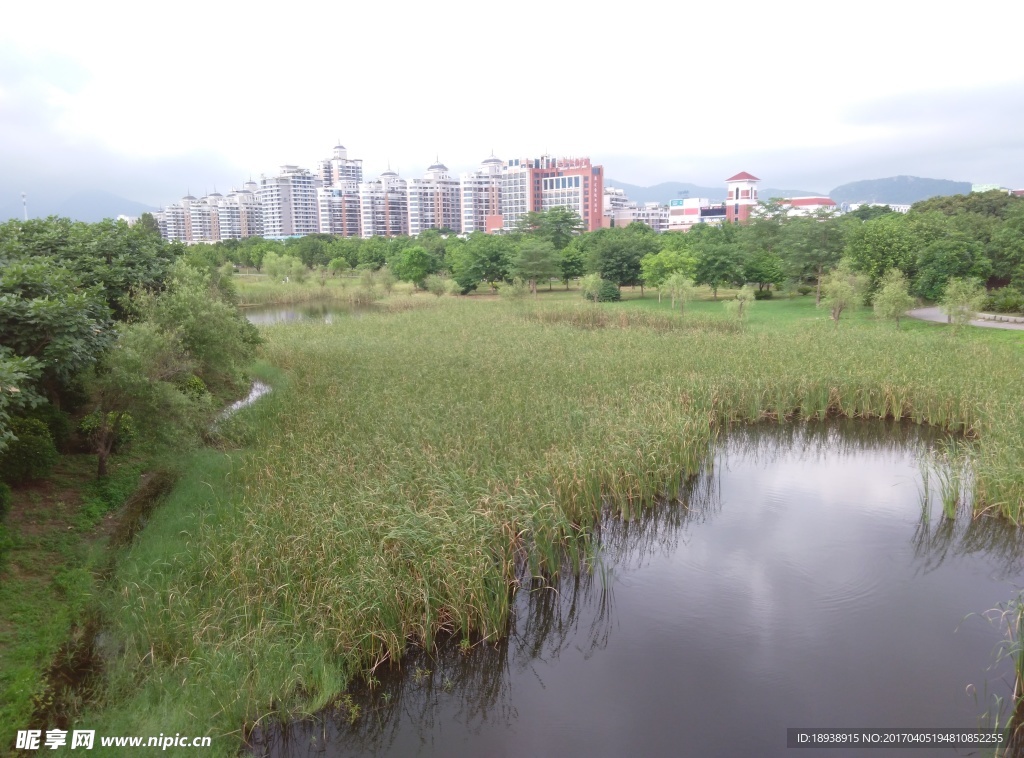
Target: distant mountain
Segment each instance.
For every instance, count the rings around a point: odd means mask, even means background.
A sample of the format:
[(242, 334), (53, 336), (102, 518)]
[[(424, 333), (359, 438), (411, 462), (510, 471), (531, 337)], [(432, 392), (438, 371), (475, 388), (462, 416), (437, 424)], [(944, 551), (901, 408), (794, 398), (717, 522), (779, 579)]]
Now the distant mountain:
[[(666, 205), (671, 200), (687, 197), (696, 198), (706, 198), (715, 202), (725, 201), (726, 191), (724, 184), (717, 187), (706, 187), (690, 183), (674, 182), (667, 182), (649, 187), (643, 187), (613, 180), (607, 178), (603, 186), (623, 189), (629, 199), (641, 204), (647, 202), (658, 202)], [(759, 188), (759, 197), (765, 199), (776, 197), (818, 196), (821, 192), (806, 190), (787, 190), (772, 188)]]
[[(33, 197), (29, 198), (28, 208), (30, 217), (43, 218), (53, 215), (70, 218), (77, 221), (96, 222), (108, 218), (115, 218), (119, 215), (138, 216), (145, 212), (154, 212), (156, 208), (103, 191), (90, 191), (77, 193), (59, 202), (33, 202)], [(23, 208), (19, 202), (0, 208), (0, 221), (15, 218), (22, 218)]]
[(972, 183), (910, 176), (898, 176), (879, 179), (858, 181), (842, 185), (832, 190), (829, 196), (838, 203), (875, 203), (908, 204), (934, 197), (970, 193)]

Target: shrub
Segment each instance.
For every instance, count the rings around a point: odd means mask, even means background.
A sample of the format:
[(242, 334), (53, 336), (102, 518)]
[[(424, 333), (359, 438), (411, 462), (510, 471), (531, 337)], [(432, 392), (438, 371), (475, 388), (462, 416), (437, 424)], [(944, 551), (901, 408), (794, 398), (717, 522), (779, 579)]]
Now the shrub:
[(36, 419), (22, 418), (11, 419), (10, 428), (17, 439), (10, 442), (0, 457), (0, 480), (15, 484), (45, 477), (56, 463), (59, 456), (48, 429), (44, 423)]
[(9, 487), (1, 481), (0, 483), (0, 523), (2, 523), (9, 512), (12, 502), (12, 493)]
[(70, 415), (58, 409), (50, 403), (44, 403), (26, 412), (26, 417), (40, 421), (46, 426), (52, 440), (58, 451), (67, 452), (73, 429), (73, 425)]
[[(126, 413), (122, 419), (117, 436), (111, 449), (113, 453), (123, 450), (136, 436), (136, 429), (131, 415)], [(99, 413), (95, 411), (82, 418), (78, 429), (90, 439), (102, 426)], [(113, 412), (107, 415), (113, 417)]]
[(516, 276), (512, 282), (501, 286), (499, 293), (502, 297), (514, 300), (519, 300), (524, 298), (530, 293), (529, 285), (522, 279)]
[(587, 299), (597, 302), (612, 302), (621, 300), (621, 294), (618, 286), (613, 282), (606, 280), (601, 279), (590, 281), (586, 287), (584, 287), (583, 296)]
[(447, 291), (447, 285), (445, 280), (440, 276), (435, 274), (431, 274), (426, 276), (423, 282), (423, 287), (429, 292), (437, 297), (443, 296)]
[(208, 388), (201, 378), (195, 375), (191, 375), (178, 385), (180, 391), (191, 399), (196, 400), (203, 398), (208, 392)]
[(773, 296), (773, 292), (770, 290), (760, 290), (754, 290), (754, 299), (759, 301), (764, 300), (771, 299)]
[(993, 311), (999, 313), (1024, 313), (1024, 292), (1013, 287), (1003, 287), (990, 292), (985, 299), (983, 306), (984, 310)]
[(814, 287), (805, 285), (797, 286), (797, 291), (801, 296), (805, 296), (809, 294), (814, 291)]

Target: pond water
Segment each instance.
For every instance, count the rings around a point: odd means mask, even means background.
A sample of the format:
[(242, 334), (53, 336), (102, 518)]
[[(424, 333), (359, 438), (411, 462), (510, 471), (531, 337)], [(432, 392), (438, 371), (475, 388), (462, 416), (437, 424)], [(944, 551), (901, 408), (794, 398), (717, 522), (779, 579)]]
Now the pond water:
[(331, 323), (335, 317), (355, 314), (361, 311), (357, 308), (337, 303), (321, 303), (247, 307), (242, 309), (247, 319), (252, 323), (259, 326), (301, 321), (316, 321)]
[[(712, 463), (675, 498), (628, 524), (608, 516), (599, 530), (601, 571), (564, 579), (553, 588), (520, 589), (507, 639), (461, 651), (453, 641), (432, 653), (413, 651), (396, 668), (378, 670), (379, 685), (352, 695), (362, 711), (353, 723), (344, 707), (283, 728), (270, 725), (252, 736), (253, 753), (262, 756), (535, 756), (786, 756), (787, 727), (978, 727), (995, 710), (993, 695), (1010, 698), (1014, 678), (1009, 664), (994, 662), (1003, 631), (980, 614), (1014, 598), (1024, 576), (1024, 535), (997, 519), (944, 519), (938, 503), (922, 506), (921, 451), (934, 441), (909, 425), (847, 423), (737, 429), (715, 451)], [(972, 755), (971, 750), (804, 750), (797, 755)]]

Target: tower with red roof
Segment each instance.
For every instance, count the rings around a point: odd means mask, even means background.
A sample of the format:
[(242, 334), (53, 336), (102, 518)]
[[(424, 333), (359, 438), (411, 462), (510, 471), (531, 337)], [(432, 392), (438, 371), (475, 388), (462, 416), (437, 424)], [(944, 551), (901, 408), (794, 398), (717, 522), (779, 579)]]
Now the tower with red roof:
[(758, 204), (757, 191), (757, 183), (761, 180), (747, 172), (741, 172), (726, 180), (727, 191), (726, 204), (726, 223), (744, 223), (750, 217), (752, 208)]

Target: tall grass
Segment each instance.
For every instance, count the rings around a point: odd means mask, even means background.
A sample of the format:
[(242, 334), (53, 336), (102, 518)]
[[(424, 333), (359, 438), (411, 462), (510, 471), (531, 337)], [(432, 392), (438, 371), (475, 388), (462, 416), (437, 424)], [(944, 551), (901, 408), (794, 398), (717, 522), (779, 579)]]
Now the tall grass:
[(615, 328), (578, 328), (577, 316), (533, 312), (526, 304), (432, 299), (431, 307), (376, 312), (330, 324), (280, 325), (266, 331), (265, 360), (287, 376), (287, 385), (236, 416), (224, 431), (238, 451), (201, 455), (169, 504), (157, 514), (123, 561), (106, 612), (121, 650), (111, 670), (109, 707), (93, 721), (111, 733), (195, 733), (200, 722), (233, 751), (243, 725), (266, 714), (305, 714), (332, 702), (352, 679), (416, 641), (428, 644), (441, 631), (490, 640), (506, 630), (512, 590), (526, 578), (587, 562), (589, 534), (607, 507), (628, 519), (680, 487), (698, 470), (720, 429), (733, 422), (829, 417), (910, 419), (974, 437), (973, 502), (1019, 521), (1024, 500), (1024, 356), (1013, 346), (950, 338), (940, 330), (898, 332), (866, 324), (836, 330), (822, 323), (713, 328), (661, 328), (662, 320), (614, 322)]

